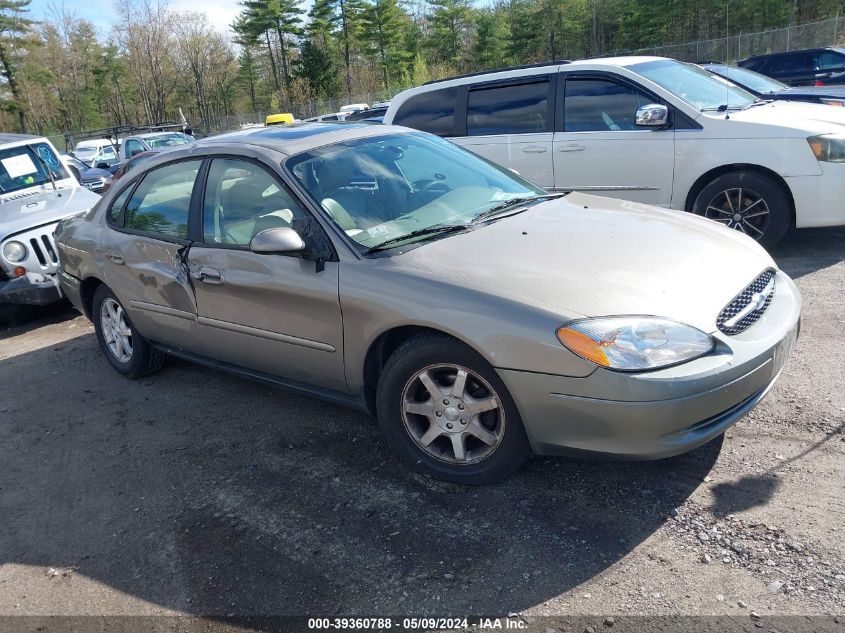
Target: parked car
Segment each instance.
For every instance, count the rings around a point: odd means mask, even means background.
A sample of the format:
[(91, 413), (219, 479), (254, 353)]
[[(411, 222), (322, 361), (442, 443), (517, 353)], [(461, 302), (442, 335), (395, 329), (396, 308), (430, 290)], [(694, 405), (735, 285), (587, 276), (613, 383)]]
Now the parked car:
[(180, 132), (151, 132), (127, 137), (122, 140), (120, 151), (120, 158), (122, 162), (142, 152), (165, 147), (170, 147), (182, 145), (194, 142), (194, 137)]
[(80, 181), (82, 172), (87, 171), (90, 167), (80, 160), (68, 154), (60, 154), (60, 159), (66, 168), (77, 181)]
[(280, 113), (278, 114), (271, 114), (266, 116), (265, 122), (265, 126), (290, 124), (294, 123), (294, 118), (292, 113)]
[(336, 112), (308, 118), (307, 118), (302, 121), (308, 123), (319, 122), (325, 122), (344, 121), (349, 113), (347, 112)]
[(524, 174), (548, 190), (596, 192), (628, 200), (695, 212), (751, 235), (768, 247), (780, 241), (790, 227), (845, 225), (845, 209), (840, 202), (845, 193), (845, 110), (817, 105), (785, 102), (764, 103), (738, 86), (730, 86), (694, 65), (656, 57), (623, 57), (531, 66), (436, 81), (401, 93), (393, 99), (383, 121), (438, 134), (493, 161)]
[(792, 87), (777, 80), (748, 69), (721, 63), (709, 63), (698, 64), (706, 70), (729, 81), (751, 93), (759, 99), (795, 101), (818, 103), (840, 107), (845, 106), (845, 87), (814, 86)]
[(0, 133), (0, 304), (24, 304), (43, 305), (61, 300), (58, 279), (58, 254), (52, 237), (58, 221), (76, 213), (88, 211), (100, 198), (85, 189), (65, 167), (49, 140), (43, 137)]
[(359, 121), (381, 122), (387, 111), (387, 107), (374, 108), (357, 111), (353, 113), (349, 113), (344, 119), (346, 122)]
[[(105, 186), (104, 190), (106, 191), (117, 181), (121, 178), (134, 167), (148, 159), (156, 155), (162, 151), (161, 149), (155, 149), (136, 154), (131, 158), (121, 163), (111, 176), (110, 180)], [(248, 130), (252, 128), (244, 128)]]
[(83, 162), (90, 167), (94, 166), (100, 162), (111, 164), (118, 162), (118, 152), (115, 146), (108, 138), (101, 138), (99, 139), (89, 139), (78, 141), (71, 153), (74, 157)]
[(65, 221), (58, 230), (63, 290), (93, 322), (104, 357), (119, 374), (135, 379), (156, 370), (170, 354), (370, 411), (377, 416), (388, 443), (411, 466), (438, 478), (478, 485), (504, 478), (534, 453), (589, 452), (617, 457), (658, 458), (689, 450), (723, 433), (766, 395), (790, 353), (798, 332), (801, 301), (797, 288), (760, 246), (743, 234), (695, 216), (579, 193), (553, 194), (442, 139), (403, 128), (350, 123), (297, 125), (236, 132), (163, 153), (135, 168), (106, 194), (94, 212)]
[(845, 49), (835, 48), (817, 48), (754, 56), (738, 62), (739, 66), (768, 76), (793, 86), (808, 85), (838, 85), (845, 84)]
[(104, 164), (99, 164), (102, 166), (89, 168), (82, 172), (79, 179), (82, 186), (97, 194), (102, 194), (108, 187), (113, 177), (113, 173), (119, 168), (119, 163), (108, 167)]
[(355, 104), (350, 104), (340, 107), (339, 112), (344, 113), (352, 113), (363, 110), (368, 110), (370, 106), (366, 103), (353, 103)]

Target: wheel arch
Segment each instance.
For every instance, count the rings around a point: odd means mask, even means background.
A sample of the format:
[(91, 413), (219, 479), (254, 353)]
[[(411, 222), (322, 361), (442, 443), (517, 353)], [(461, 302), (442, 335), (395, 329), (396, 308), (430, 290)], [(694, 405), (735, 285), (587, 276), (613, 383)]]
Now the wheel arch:
[(88, 276), (80, 283), (80, 296), (85, 315), (89, 320), (93, 320), (93, 299), (98, 287), (106, 284), (103, 281), (94, 276)]
[(367, 410), (374, 416), (376, 412), (376, 392), (380, 376), (386, 362), (393, 352), (403, 343), (411, 337), (422, 334), (432, 334), (441, 335), (453, 339), (457, 342), (466, 346), (483, 356), (472, 344), (447, 331), (426, 325), (408, 324), (392, 327), (380, 333), (370, 344), (365, 355), (363, 369), (364, 386), (363, 390)]
[(710, 182), (723, 175), (734, 172), (744, 171), (757, 173), (768, 177), (778, 184), (786, 195), (790, 209), (790, 226), (794, 227), (796, 222), (794, 198), (786, 180), (776, 172), (766, 167), (760, 165), (747, 163), (736, 163), (717, 167), (706, 172), (697, 178), (687, 194), (683, 210), (692, 211), (696, 199), (701, 192)]

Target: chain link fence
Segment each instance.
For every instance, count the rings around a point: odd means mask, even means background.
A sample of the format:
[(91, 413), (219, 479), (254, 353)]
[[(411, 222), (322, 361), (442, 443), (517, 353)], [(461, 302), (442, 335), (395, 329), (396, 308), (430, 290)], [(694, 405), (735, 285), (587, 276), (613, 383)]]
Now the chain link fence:
[(840, 46), (845, 45), (845, 17), (837, 17), (832, 19), (771, 30), (687, 43), (613, 52), (612, 56), (629, 55), (653, 55), (673, 58), (685, 61), (716, 61), (733, 62), (757, 55), (810, 48)]

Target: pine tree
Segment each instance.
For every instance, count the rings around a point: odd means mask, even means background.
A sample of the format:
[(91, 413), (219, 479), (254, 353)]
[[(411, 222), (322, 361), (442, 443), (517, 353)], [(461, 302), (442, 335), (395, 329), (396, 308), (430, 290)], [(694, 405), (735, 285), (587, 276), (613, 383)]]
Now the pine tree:
[(405, 16), (395, 0), (371, 0), (362, 10), (362, 39), (365, 53), (376, 58), (377, 63), (381, 70), (384, 90), (388, 90), (390, 83), (390, 76), (401, 77), (408, 59), (408, 54), (403, 49), (403, 24)]
[(25, 106), (18, 81), (18, 65), (17, 58), (21, 50), (32, 46), (32, 38), (27, 37), (30, 27), (35, 23), (24, 16), (28, 9), (31, 0), (0, 0), (0, 75), (5, 81), (12, 98), (2, 102), (2, 107), (10, 112), (16, 113), (18, 117), (20, 132), (26, 132)]
[(429, 23), (431, 30), (429, 45), (434, 54), (435, 58), (457, 68), (463, 66), (465, 46), (465, 35), (468, 29), (472, 13), (471, 0), (430, 0), (431, 12), (428, 16)]

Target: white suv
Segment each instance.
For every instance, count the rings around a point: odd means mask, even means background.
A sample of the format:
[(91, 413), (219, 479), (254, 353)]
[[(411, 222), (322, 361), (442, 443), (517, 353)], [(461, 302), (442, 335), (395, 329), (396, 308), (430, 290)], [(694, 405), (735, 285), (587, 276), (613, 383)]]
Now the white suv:
[(693, 65), (659, 57), (625, 57), (545, 64), (464, 76), (435, 82), (403, 92), (393, 99), (383, 121), (435, 133), (517, 172), (549, 190), (596, 192), (633, 201), (695, 212), (744, 232), (768, 246), (779, 242), (790, 227), (845, 225), (845, 109), (816, 104), (759, 101), (751, 94)]

